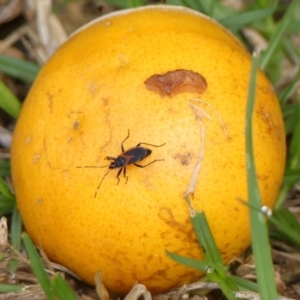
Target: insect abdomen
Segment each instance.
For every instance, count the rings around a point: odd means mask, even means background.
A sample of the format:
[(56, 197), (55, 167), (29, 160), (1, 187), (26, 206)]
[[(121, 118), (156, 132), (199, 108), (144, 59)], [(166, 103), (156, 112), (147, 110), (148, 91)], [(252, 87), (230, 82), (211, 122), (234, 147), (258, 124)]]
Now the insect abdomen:
[(138, 162), (142, 160), (146, 157), (150, 155), (152, 151), (149, 149), (148, 149), (141, 147), (134, 147), (124, 152), (123, 155), (126, 156), (130, 157), (127, 163), (129, 165)]

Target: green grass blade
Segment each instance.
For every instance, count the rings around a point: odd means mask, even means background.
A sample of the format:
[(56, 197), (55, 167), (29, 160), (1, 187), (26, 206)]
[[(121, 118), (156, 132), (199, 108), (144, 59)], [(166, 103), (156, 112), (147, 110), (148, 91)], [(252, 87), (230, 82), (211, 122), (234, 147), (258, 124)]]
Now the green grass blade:
[(239, 290), (246, 290), (256, 292), (258, 292), (258, 285), (255, 283), (240, 277), (231, 275), (230, 277), (235, 283), (239, 288)]
[(279, 22), (275, 31), (272, 35), (269, 41), (269, 44), (267, 50), (263, 52), (263, 53), (260, 60), (260, 66), (262, 70), (265, 70), (268, 64), (276, 50), (277, 47), (280, 43), (284, 33), (286, 32), (287, 27), (292, 19), (292, 15), (294, 14), (296, 10), (299, 5), (299, 0), (295, 0), (293, 1), (292, 1), (285, 13), (281, 21)]
[[(263, 214), (255, 209), (249, 208), (252, 240), (252, 247), (255, 260), (257, 280), (259, 287), (260, 294), (262, 299), (277, 299), (277, 293), (274, 272), (270, 250), (267, 227), (266, 228), (265, 218)], [(246, 112), (246, 156), (248, 191), (249, 206), (260, 207), (262, 206), (260, 196), (256, 175), (253, 148), (253, 138), (252, 117), (254, 108), (256, 85), (256, 78), (259, 60), (257, 55), (253, 55), (253, 60), (252, 64), (249, 88), (248, 97), (248, 102)]]
[(219, 276), (218, 272), (214, 272), (219, 268), (215, 268), (214, 263), (204, 260), (206, 261), (201, 261), (179, 255), (166, 251), (166, 254), (171, 258), (177, 262), (185, 265), (189, 267), (197, 269), (207, 274), (207, 278), (211, 281), (219, 284), (220, 288), (221, 288), (223, 293), (226, 295), (229, 300), (234, 299), (233, 291), (237, 291), (237, 287), (234, 282), (229, 277), (224, 278), (220, 276)]
[(117, 8), (124, 9), (128, 8), (128, 2), (123, 0), (106, 0), (105, 2)]
[(228, 282), (222, 281), (221, 282), (220, 280), (219, 285), (222, 291), (226, 297), (226, 299), (231, 300), (236, 300), (236, 297), (234, 295), (234, 291), (236, 291), (236, 289), (232, 289), (227, 283)]
[[(289, 147), (289, 150), (286, 169), (290, 171), (294, 169), (296, 173), (300, 168), (300, 104), (299, 102), (295, 108), (295, 122)], [(283, 184), (276, 202), (275, 208), (278, 209), (281, 207), (283, 202), (284, 202), (286, 195), (289, 190), (293, 185), (291, 184)]]
[(211, 15), (215, 8), (217, 3), (218, 2), (214, 0), (212, 1), (205, 0), (201, 1), (187, 0), (182, 0), (184, 6), (189, 7), (193, 9), (204, 13), (207, 15), (211, 16)]
[(78, 298), (71, 288), (63, 278), (62, 278), (59, 274), (55, 276), (53, 281), (52, 283), (52, 287), (54, 291), (60, 300), (78, 300)]
[[(285, 208), (281, 208), (276, 210), (275, 210), (270, 220), (271, 223), (276, 226), (277, 230), (277, 237), (280, 237), (279, 236), (284, 240), (295, 245), (300, 246), (300, 225), (295, 215)], [(274, 235), (274, 231), (270, 233)]]
[(290, 135), (294, 130), (298, 122), (298, 111), (300, 104), (300, 103), (290, 103), (287, 105), (283, 105), (282, 108), (283, 118), (284, 116), (285, 125), (286, 135)]
[(169, 257), (177, 262), (189, 267), (197, 269), (205, 273), (207, 268), (207, 267), (211, 266), (205, 262), (190, 258), (179, 255), (178, 254), (167, 251), (166, 252), (166, 253)]
[(21, 107), (20, 103), (17, 99), (5, 84), (0, 80), (0, 107), (10, 115), (15, 118), (17, 118), (19, 115)]
[(269, 6), (273, 3), (272, 2), (271, 0), (258, 0), (256, 1), (258, 6), (260, 7), (264, 7)]
[(143, 0), (127, 0), (126, 3), (127, 1), (127, 5), (125, 5), (129, 8), (131, 8), (141, 6), (145, 4), (145, 1)]
[(227, 28), (232, 31), (236, 31), (240, 29), (247, 24), (258, 20), (266, 17), (274, 12), (274, 7), (270, 7), (261, 9), (258, 10), (242, 12), (239, 12), (233, 15), (225, 17), (225, 18), (219, 20), (220, 23)]
[(0, 176), (0, 217), (9, 213), (13, 212), (13, 211), (16, 207), (16, 203), (15, 198), (12, 194), (7, 184), (4, 179)]
[[(291, 21), (288, 26), (287, 29), (288, 32), (294, 34), (299, 34), (300, 32), (299, 21), (300, 17), (299, 19), (299, 13), (298, 15), (298, 16), (294, 17), (296, 18), (292, 20)], [(296, 46), (297, 42), (296, 44), (293, 45)], [(289, 5), (288, 2), (287, 5)], [(297, 1), (299, 0), (294, 0)], [(298, 11), (299, 12), (299, 8)], [(300, 7), (300, 4), (299, 5)]]
[(199, 212), (201, 213), (196, 213), (196, 215), (191, 217), (191, 220), (198, 239), (199, 245), (201, 245), (204, 249), (204, 254), (205, 260), (212, 263), (214, 268), (220, 269), (219, 268), (220, 266), (222, 270), (223, 268), (223, 262), (219, 251), (216, 245), (212, 235), (206, 218), (204, 212)]
[(26, 232), (22, 234), (24, 244), (34, 272), (39, 282), (42, 287), (45, 294), (48, 300), (56, 300), (54, 295), (53, 295), (50, 278), (49, 277), (46, 272), (38, 253), (29, 236)]
[(1, 194), (7, 198), (13, 200), (15, 200), (15, 198), (7, 184), (5, 180), (1, 177), (0, 178), (0, 194)]
[(283, 184), (291, 187), (295, 185), (296, 183), (300, 181), (300, 169), (296, 169), (292, 170), (293, 169), (288, 169), (285, 171), (285, 175), (283, 180)]
[(287, 102), (295, 91), (297, 89), (300, 78), (300, 68), (290, 84), (282, 91), (280, 92), (278, 96), (280, 101), (282, 104)]
[(227, 299), (235, 299), (233, 292), (237, 290), (237, 286), (233, 280), (227, 274), (227, 267), (223, 265), (222, 259), (219, 251), (215, 243), (206, 218), (204, 212), (194, 213), (191, 218), (191, 220), (199, 242), (203, 250), (204, 257), (204, 261), (200, 261), (193, 259), (181, 256), (173, 253), (167, 252), (167, 255), (173, 259), (178, 262), (205, 272), (207, 277), (210, 281), (218, 283), (224, 294), (226, 295)]
[(19, 285), (9, 284), (0, 283), (0, 293), (18, 293), (23, 291), (24, 290), (24, 286), (23, 285)]
[(24, 81), (29, 83), (33, 82), (37, 75), (40, 69), (40, 66), (29, 61), (28, 61), (21, 59), (14, 58), (7, 56), (3, 55), (0, 55), (0, 71), (10, 76)]
[(2, 195), (0, 195), (0, 217), (1, 217), (10, 213), (16, 208), (16, 201), (13, 201), (13, 200)]
[(296, 123), (294, 128), (293, 133), (290, 144), (289, 152), (288, 163), (287, 163), (289, 168), (292, 169), (300, 168), (300, 105), (298, 105), (297, 116), (297, 123)]
[(11, 169), (10, 166), (10, 161), (8, 160), (3, 160), (5, 161), (0, 161), (0, 176), (9, 176), (11, 174), (10, 169)]
[(212, 236), (209, 226), (204, 213), (200, 212), (191, 217), (191, 219), (198, 241), (198, 242), (201, 247), (203, 251), (204, 257), (204, 261), (200, 261), (193, 259), (184, 257), (174, 254), (167, 252), (169, 256), (179, 262), (188, 266), (193, 267), (202, 271), (206, 273), (208, 268), (212, 268), (218, 270), (221, 275), (224, 270), (224, 268), (221, 256)]
[(203, 13), (217, 20), (219, 20), (225, 18), (226, 16), (234, 14), (236, 12), (232, 7), (221, 5), (220, 1), (214, 0), (203, 0), (199, 1), (191, 0), (183, 0), (178, 2), (181, 2), (179, 3), (175, 2), (177, 1), (168, 1), (168, 4), (177, 4), (185, 6), (193, 9)]
[[(203, 212), (200, 212), (191, 217), (193, 226), (202, 247), (205, 260), (204, 260), (207, 264), (207, 271), (206, 269), (207, 276), (211, 281), (218, 282), (223, 292), (227, 297), (229, 299), (233, 299), (233, 291), (237, 291), (237, 286), (230, 278), (227, 274), (228, 267), (224, 266), (222, 258), (219, 250), (215, 242), (205, 215)], [(209, 268), (214, 268), (212, 269), (209, 273)]]
[[(299, 65), (300, 61), (300, 52), (298, 47), (294, 41), (295, 40), (289, 39), (284, 39), (283, 42), (283, 49), (286, 53), (287, 58), (291, 60), (291, 62), (295, 64), (295, 65)], [(288, 25), (287, 31), (290, 35), (291, 33), (289, 26)], [(299, 28), (299, 20), (297, 23)], [(299, 29), (298, 36), (300, 32), (300, 27)]]
[[(11, 238), (11, 244), (15, 250), (16, 249), (19, 253), (21, 249), (21, 240), (22, 224), (22, 220), (19, 212), (17, 208), (16, 207), (13, 211), (12, 215), (11, 226), (10, 234)], [(9, 269), (12, 274), (16, 271), (18, 264), (18, 260), (14, 259), (11, 259), (9, 265)]]

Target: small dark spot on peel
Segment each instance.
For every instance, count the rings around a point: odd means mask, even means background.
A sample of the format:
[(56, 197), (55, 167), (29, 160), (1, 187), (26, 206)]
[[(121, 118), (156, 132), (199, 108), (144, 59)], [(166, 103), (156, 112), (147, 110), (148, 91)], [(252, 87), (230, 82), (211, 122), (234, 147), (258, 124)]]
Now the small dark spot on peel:
[(193, 158), (193, 154), (189, 152), (185, 153), (182, 154), (178, 153), (174, 156), (175, 159), (180, 161), (182, 165), (185, 165), (186, 166), (190, 164)]
[(144, 82), (147, 88), (158, 93), (162, 96), (167, 95), (171, 97), (181, 93), (188, 92), (194, 92), (200, 94), (204, 93), (207, 88), (207, 82), (205, 78), (200, 74), (196, 72), (190, 70), (178, 69), (179, 70), (170, 71), (164, 74), (155, 74), (150, 77)]
[(153, 255), (149, 255), (146, 259), (149, 264), (154, 258), (154, 256)]
[(76, 130), (77, 130), (80, 124), (80, 122), (76, 120), (73, 124), (73, 129)]
[(53, 97), (54, 97), (49, 91), (47, 94), (48, 102), (48, 106), (51, 114), (53, 111)]

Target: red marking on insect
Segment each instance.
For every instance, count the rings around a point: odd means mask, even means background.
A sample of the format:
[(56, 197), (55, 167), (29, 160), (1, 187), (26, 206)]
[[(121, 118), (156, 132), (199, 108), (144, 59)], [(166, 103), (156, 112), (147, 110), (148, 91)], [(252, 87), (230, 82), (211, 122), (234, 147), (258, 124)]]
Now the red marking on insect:
[(122, 141), (121, 145), (121, 149), (122, 153), (116, 157), (107, 156), (104, 158), (111, 161), (110, 165), (104, 166), (79, 166), (76, 168), (103, 168), (108, 167), (109, 169), (104, 175), (101, 180), (95, 192), (95, 199), (99, 189), (103, 181), (110, 171), (114, 169), (121, 168), (118, 172), (116, 177), (118, 180), (118, 185), (120, 181), (120, 175), (123, 169), (123, 175), (126, 179), (125, 185), (127, 184), (128, 178), (126, 175), (126, 167), (132, 164), (140, 168), (144, 168), (150, 165), (155, 162), (159, 161), (163, 161), (165, 159), (156, 159), (145, 165), (141, 165), (136, 163), (141, 161), (147, 157), (153, 152), (147, 148), (141, 147), (141, 145), (146, 145), (154, 147), (160, 147), (165, 145), (166, 143), (160, 145), (156, 145), (142, 142), (137, 144), (136, 146), (128, 149), (125, 152), (124, 147), (124, 142), (129, 138), (130, 134), (130, 130), (128, 128), (128, 134), (126, 138)]

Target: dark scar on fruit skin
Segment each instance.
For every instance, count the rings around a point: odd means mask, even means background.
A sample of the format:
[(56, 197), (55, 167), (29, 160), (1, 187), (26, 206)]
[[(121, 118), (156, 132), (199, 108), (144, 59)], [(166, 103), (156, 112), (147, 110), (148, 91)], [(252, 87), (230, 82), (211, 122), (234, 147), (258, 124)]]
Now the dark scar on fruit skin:
[(155, 74), (151, 76), (144, 82), (147, 88), (158, 93), (162, 96), (174, 96), (180, 93), (189, 92), (195, 92), (201, 94), (205, 92), (207, 88), (207, 82), (205, 78), (200, 74), (196, 72), (189, 70), (181, 69), (177, 69), (179, 70), (170, 71), (166, 73), (161, 75), (159, 74)]

